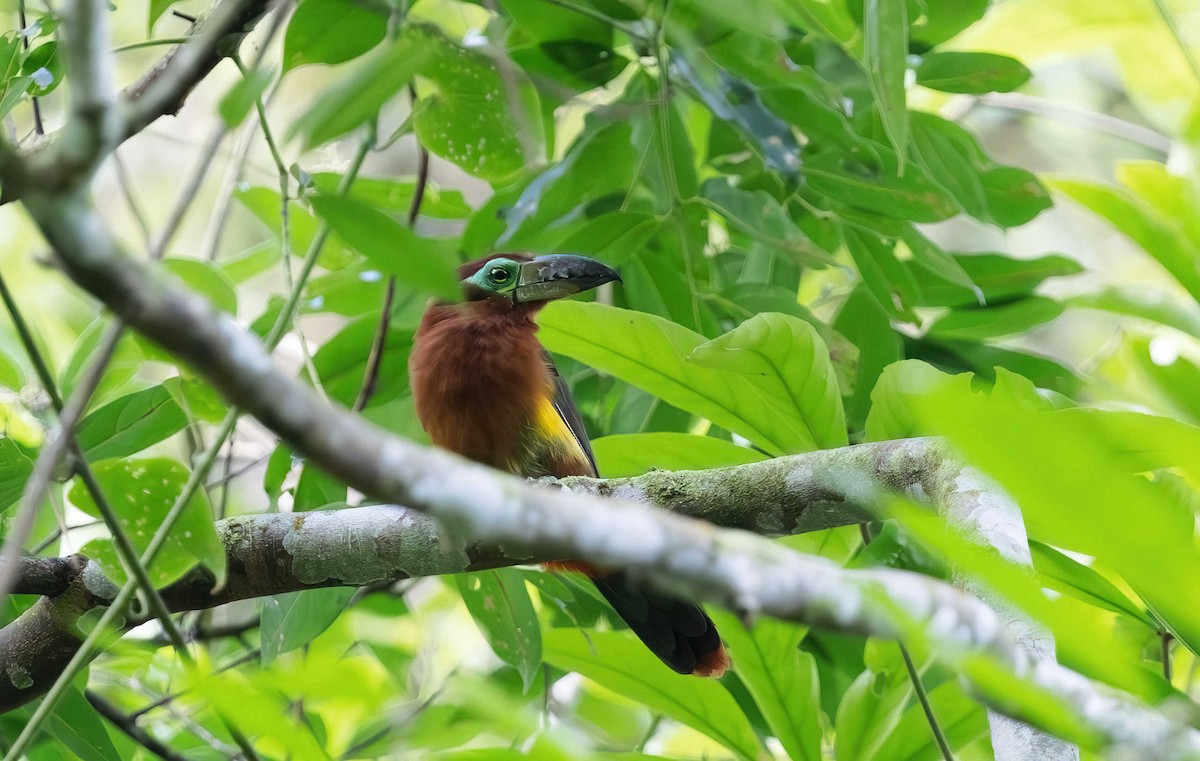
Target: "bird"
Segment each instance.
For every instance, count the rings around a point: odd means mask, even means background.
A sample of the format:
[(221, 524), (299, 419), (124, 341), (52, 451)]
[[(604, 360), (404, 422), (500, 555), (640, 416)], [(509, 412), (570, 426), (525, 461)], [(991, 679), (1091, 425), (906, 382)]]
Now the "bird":
[[(464, 298), (458, 304), (436, 299), (430, 302), (416, 331), (409, 363), (410, 384), (419, 421), (435, 445), (475, 461), (525, 478), (599, 476), (582, 419), (565, 382), (537, 337), (536, 314), (547, 302), (622, 280), (614, 269), (592, 258), (575, 254), (495, 253), (458, 267)], [(624, 571), (593, 567), (575, 560), (548, 564), (551, 569), (581, 571), (655, 656), (677, 673), (719, 678), (730, 666), (730, 658), (711, 619), (698, 604), (661, 594), (634, 583)]]

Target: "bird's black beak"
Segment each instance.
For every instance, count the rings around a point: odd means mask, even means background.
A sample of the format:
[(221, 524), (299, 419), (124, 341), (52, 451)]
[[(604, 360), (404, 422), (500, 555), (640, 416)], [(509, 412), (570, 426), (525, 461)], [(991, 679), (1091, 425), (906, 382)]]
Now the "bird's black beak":
[(551, 254), (537, 257), (521, 266), (517, 285), (513, 293), (514, 302), (548, 301), (592, 289), (608, 282), (622, 282), (618, 273), (610, 267), (596, 260), (584, 256), (569, 254)]

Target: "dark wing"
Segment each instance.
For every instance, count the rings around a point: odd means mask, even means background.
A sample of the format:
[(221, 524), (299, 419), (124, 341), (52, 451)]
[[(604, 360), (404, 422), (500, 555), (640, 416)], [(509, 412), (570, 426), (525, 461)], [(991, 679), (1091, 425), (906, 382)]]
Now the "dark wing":
[(554, 384), (554, 395), (553, 404), (560, 417), (569, 429), (585, 454), (592, 470), (593, 476), (598, 474), (589, 438), (580, 414), (570, 394), (568, 386), (559, 373), (550, 355), (543, 350), (543, 358), (551, 374)]

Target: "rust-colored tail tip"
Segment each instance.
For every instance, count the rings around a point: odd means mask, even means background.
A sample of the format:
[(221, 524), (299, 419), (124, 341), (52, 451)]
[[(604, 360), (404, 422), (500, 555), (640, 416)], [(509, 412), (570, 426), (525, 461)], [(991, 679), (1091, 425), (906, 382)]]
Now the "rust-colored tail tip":
[(731, 664), (727, 650), (722, 644), (719, 648), (702, 656), (693, 672), (694, 676), (709, 678), (720, 678), (727, 671)]

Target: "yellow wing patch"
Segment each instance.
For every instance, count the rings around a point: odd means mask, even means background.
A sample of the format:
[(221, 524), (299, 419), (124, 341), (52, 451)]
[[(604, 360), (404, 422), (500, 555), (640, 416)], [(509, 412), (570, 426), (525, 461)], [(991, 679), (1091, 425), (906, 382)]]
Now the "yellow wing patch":
[(569, 427), (563, 420), (550, 399), (544, 398), (538, 403), (529, 426), (525, 449), (520, 458), (522, 462), (519, 470), (528, 476), (553, 475), (547, 470), (550, 463), (576, 464), (580, 473), (591, 472), (591, 466), (584, 450)]

